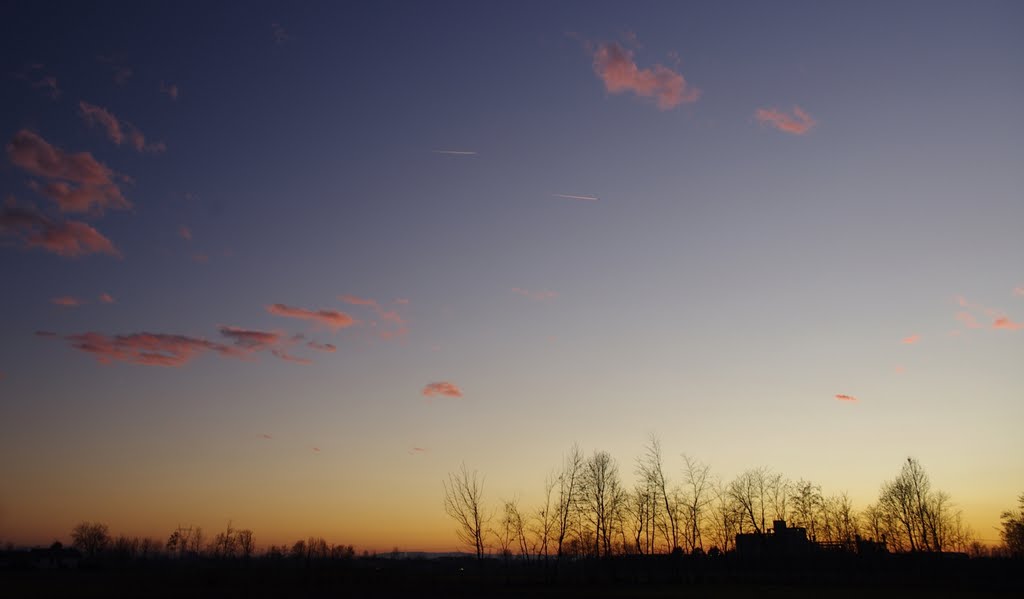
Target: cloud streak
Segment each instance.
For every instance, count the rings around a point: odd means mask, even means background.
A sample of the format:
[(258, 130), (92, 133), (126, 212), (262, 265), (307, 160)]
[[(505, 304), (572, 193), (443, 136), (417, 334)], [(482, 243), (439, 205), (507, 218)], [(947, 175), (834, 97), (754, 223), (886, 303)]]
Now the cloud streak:
[(576, 195), (570, 194), (552, 193), (552, 197), (567, 199), (579, 200), (588, 201), (597, 201), (600, 199), (598, 197), (589, 195)]
[(915, 334), (905, 337), (901, 341), (901, 343), (906, 344), (915, 344), (919, 342), (921, 338), (921, 336), (917, 334)]
[(310, 310), (302, 308), (294, 307), (279, 303), (266, 306), (266, 311), (277, 316), (307, 320), (324, 325), (333, 330), (343, 329), (354, 325), (356, 322), (351, 316), (343, 312), (332, 310)]
[(51, 299), (51, 303), (58, 306), (65, 307), (75, 307), (79, 306), (83, 303), (82, 300), (72, 296), (62, 296)]
[(599, 44), (593, 56), (593, 70), (603, 82), (607, 91), (613, 94), (631, 92), (638, 96), (653, 98), (660, 110), (669, 110), (682, 104), (696, 102), (702, 94), (700, 90), (688, 84), (682, 74), (660, 64), (656, 64), (653, 68), (640, 69), (633, 58), (633, 52), (614, 42)]
[(431, 151), (436, 154), (453, 155), (464, 155), (462, 156), (476, 155), (479, 153), (475, 151), (457, 150), (445, 150), (435, 149)]
[(855, 397), (850, 395), (842, 394), (836, 394), (835, 397), (836, 400), (851, 402), (856, 402), (859, 400)]
[(448, 381), (442, 381), (438, 382), (433, 382), (428, 384), (421, 390), (421, 394), (426, 397), (432, 397), (439, 396), (455, 398), (462, 398), (463, 394), (462, 390), (452, 382)]
[(814, 118), (798, 106), (794, 106), (792, 114), (788, 114), (775, 108), (758, 108), (755, 113), (755, 117), (760, 123), (769, 125), (782, 132), (794, 135), (805, 135), (818, 124)]
[(242, 357), (246, 353), (239, 348), (211, 341), (201, 338), (179, 335), (143, 332), (124, 335), (109, 336), (96, 332), (81, 333), (65, 337), (73, 348), (93, 355), (99, 363), (106, 364), (121, 362), (150, 366), (177, 367), (185, 365), (200, 354), (210, 352), (226, 357)]

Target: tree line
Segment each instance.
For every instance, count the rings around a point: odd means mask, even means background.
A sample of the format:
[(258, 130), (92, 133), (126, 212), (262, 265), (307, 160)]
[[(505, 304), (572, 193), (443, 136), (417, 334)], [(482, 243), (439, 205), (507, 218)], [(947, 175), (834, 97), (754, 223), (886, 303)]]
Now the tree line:
[(617, 462), (607, 451), (595, 451), (587, 457), (575, 443), (555, 470), (546, 478), (539, 505), (523, 508), (517, 499), (504, 499), (493, 505), (484, 498), (484, 477), (464, 464), (442, 481), (445, 512), (455, 521), (457, 538), (479, 558), (489, 554), (531, 560), (565, 557), (594, 557), (672, 553), (719, 554), (734, 550), (736, 534), (768, 532), (776, 519), (806, 529), (808, 539), (824, 547), (853, 550), (860, 539), (883, 542), (891, 552), (965, 552), (974, 555), (1021, 555), (1024, 550), (1024, 494), (1019, 511), (1003, 513), (1002, 547), (985, 547), (963, 519), (948, 493), (934, 488), (924, 467), (915, 458), (908, 458), (894, 478), (883, 483), (876, 501), (858, 510), (845, 492), (827, 495), (819, 484), (803, 479), (793, 480), (766, 467), (749, 468), (728, 482), (714, 475), (709, 465), (684, 454), (682, 471), (667, 472), (660, 441), (652, 435), (634, 466), (637, 481), (631, 488), (623, 484)]
[[(84, 558), (92, 560), (131, 561), (157, 558), (186, 560), (190, 559), (245, 560), (256, 557), (267, 559), (293, 559), (305, 562), (350, 559), (357, 558), (355, 547), (350, 544), (331, 544), (321, 537), (314, 536), (296, 541), (290, 545), (270, 545), (258, 551), (254, 534), (251, 529), (236, 529), (230, 521), (224, 530), (208, 538), (201, 527), (178, 525), (164, 541), (150, 537), (138, 537), (123, 535), (113, 536), (106, 523), (85, 521), (78, 524), (71, 531), (72, 547), (81, 552)], [(361, 557), (376, 557), (376, 553), (364, 551)], [(59, 548), (61, 544), (55, 543), (53, 548)]]

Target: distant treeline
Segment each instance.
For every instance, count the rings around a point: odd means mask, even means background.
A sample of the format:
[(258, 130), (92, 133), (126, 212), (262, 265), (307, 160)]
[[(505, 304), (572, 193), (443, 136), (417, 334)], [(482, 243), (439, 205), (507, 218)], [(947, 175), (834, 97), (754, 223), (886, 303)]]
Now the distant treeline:
[(733, 552), (738, 534), (771, 535), (774, 521), (786, 521), (790, 527), (805, 529), (807, 541), (815, 547), (853, 551), (868, 545), (889, 552), (960, 552), (975, 556), (1024, 556), (1024, 494), (1018, 510), (1003, 513), (1001, 546), (984, 545), (963, 521), (949, 494), (933, 488), (927, 472), (915, 458), (907, 458), (896, 477), (882, 483), (877, 501), (857, 510), (846, 493), (826, 495), (819, 484), (803, 479), (794, 481), (766, 467), (748, 469), (729, 482), (714, 476), (709, 466), (683, 454), (684, 469), (675, 476), (665, 469), (661, 444), (653, 435), (634, 464), (638, 482), (630, 489), (621, 482), (617, 461), (605, 451), (596, 451), (587, 458), (577, 444), (570, 449), (560, 466), (546, 478), (540, 505), (525, 507), (513, 498), (491, 503), (484, 495), (484, 476), (464, 465), (443, 482), (445, 512), (455, 521), (457, 538), (479, 558), (491, 554), (524, 560), (680, 553), (691, 554), (721, 554)]

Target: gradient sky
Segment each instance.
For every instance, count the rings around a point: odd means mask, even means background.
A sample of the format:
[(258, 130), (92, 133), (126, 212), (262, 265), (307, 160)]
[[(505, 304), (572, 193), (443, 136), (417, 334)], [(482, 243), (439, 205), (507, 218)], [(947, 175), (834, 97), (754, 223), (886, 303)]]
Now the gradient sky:
[(451, 550), (458, 544), (442, 508), (441, 480), (463, 461), (486, 475), (486, 497), (536, 502), (545, 478), (571, 444), (612, 452), (628, 482), (649, 433), (660, 436), (674, 479), (681, 479), (682, 452), (706, 461), (723, 480), (759, 465), (850, 495), (862, 509), (910, 455), (918, 458), (983, 539), (995, 539), (998, 516), (1024, 488), (1024, 116), (1024, 3), (930, 2), (499, 3), (4, 3), (0, 10), (0, 282), (0, 542), (47, 543), (83, 519), (107, 521), (113, 532), (164, 537), (178, 524), (251, 527), (261, 545), (316, 534), (361, 548)]

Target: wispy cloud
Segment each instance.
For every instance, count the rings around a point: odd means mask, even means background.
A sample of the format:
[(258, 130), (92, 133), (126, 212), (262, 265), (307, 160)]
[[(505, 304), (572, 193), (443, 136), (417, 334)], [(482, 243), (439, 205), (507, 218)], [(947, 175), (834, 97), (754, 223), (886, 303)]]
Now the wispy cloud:
[(843, 394), (836, 394), (835, 399), (842, 401), (855, 402), (859, 400), (854, 396)]
[(455, 155), (476, 155), (479, 153), (475, 151), (459, 150), (447, 150), (435, 149), (431, 151), (436, 154)]
[(235, 346), (254, 352), (259, 351), (276, 345), (286, 338), (284, 334), (274, 331), (266, 331), (241, 328), (223, 325), (218, 328), (219, 333), (233, 342)]
[(554, 291), (544, 290), (531, 291), (529, 290), (515, 287), (510, 290), (515, 293), (533, 300), (543, 301), (553, 299), (558, 297), (558, 293)]
[(369, 298), (365, 298), (349, 294), (339, 296), (339, 299), (347, 304), (372, 308), (380, 320), (387, 324), (394, 325), (398, 329), (391, 329), (380, 331), (377, 333), (380, 338), (387, 340), (405, 336), (408, 332), (407, 324), (405, 320), (397, 310), (387, 310), (376, 300)]
[(921, 338), (921, 336), (917, 334), (915, 334), (905, 337), (901, 341), (901, 343), (906, 344), (915, 344), (919, 342)]
[(411, 447), (408, 452), (411, 455), (421, 455), (426, 453), (429, 451), (427, 448), (419, 447)]
[(178, 233), (181, 238), (187, 241), (192, 241), (192, 233), (189, 227), (182, 225), (179, 229)]
[(1014, 288), (1013, 293), (1015, 296), (1019, 296), (1024, 297), (1024, 285), (1022, 285)]
[(92, 354), (100, 363), (122, 362), (152, 366), (177, 367), (183, 366), (200, 354), (210, 352), (227, 357), (241, 357), (245, 355), (244, 351), (238, 348), (200, 338), (180, 335), (143, 332), (124, 335), (109, 336), (96, 332), (86, 332), (65, 337), (73, 348)]
[(162, 80), (160, 83), (160, 92), (168, 96), (171, 100), (175, 101), (178, 99), (180, 91), (178, 86), (174, 84), (165, 84)]
[(44, 330), (38, 330), (34, 332), (34, 335), (38, 337), (49, 338), (53, 338), (58, 336), (56, 332)]
[(595, 72), (603, 81), (607, 91), (614, 94), (628, 91), (642, 97), (654, 98), (659, 109), (668, 110), (685, 103), (697, 102), (701, 94), (700, 90), (688, 84), (682, 74), (660, 64), (656, 64), (653, 68), (640, 69), (633, 58), (633, 52), (614, 42), (606, 42), (598, 45), (593, 57), (593, 67)]
[(903, 374), (907, 371), (905, 367), (901, 365), (898, 365), (894, 367), (894, 372), (897, 374)]
[(975, 329), (982, 328), (982, 326), (970, 312), (965, 311), (961, 311), (956, 313), (956, 319), (960, 321), (964, 326), (970, 329)]
[(51, 299), (51, 303), (58, 306), (65, 307), (76, 307), (82, 305), (83, 301), (78, 298), (71, 296), (62, 296)]
[(273, 439), (272, 435), (265, 433), (258, 435), (258, 438), (270, 440), (271, 439)]
[(311, 360), (290, 354), (285, 350), (281, 348), (277, 348), (270, 351), (276, 357), (283, 360), (306, 365), (315, 363)]
[(1006, 316), (1002, 316), (995, 319), (992, 326), (993, 329), (997, 329), (1013, 331), (1024, 329), (1024, 323), (1015, 322)]
[(457, 398), (463, 397), (463, 393), (461, 389), (453, 383), (448, 381), (442, 381), (438, 382), (433, 382), (428, 384), (422, 389), (421, 394), (426, 397), (442, 396), (446, 397)]
[(51, 181), (45, 185), (33, 184), (33, 188), (54, 201), (63, 212), (88, 212), (101, 213), (106, 209), (126, 209), (132, 206), (123, 196), (119, 186), (115, 183), (113, 171), (98, 161), (88, 152), (69, 154), (51, 145), (35, 132), (24, 129), (17, 132), (6, 148), (11, 162), (32, 174)]
[(53, 76), (44, 76), (44, 77), (32, 83), (32, 87), (38, 89), (43, 89), (48, 96), (53, 100), (57, 100), (60, 96), (62, 92), (58, 84), (57, 78)]
[(337, 348), (335, 345), (328, 343), (323, 343), (323, 344), (312, 341), (309, 341), (306, 345), (310, 348), (318, 351), (327, 352), (331, 353), (336, 352)]
[(108, 293), (101, 293), (98, 298), (100, 302), (106, 304), (110, 304), (115, 303), (114, 297)]
[(31, 209), (20, 208), (9, 204), (0, 210), (0, 233), (17, 237), (25, 247), (40, 248), (53, 254), (72, 258), (95, 253), (102, 253), (117, 257), (121, 256), (112, 241), (84, 222), (74, 221), (55, 221), (40, 214)]
[(283, 304), (278, 303), (266, 307), (267, 311), (272, 314), (283, 317), (308, 320), (322, 324), (333, 330), (343, 329), (354, 325), (356, 322), (351, 316), (343, 312), (332, 310), (310, 310), (302, 308), (293, 307)]
[(147, 144), (145, 136), (140, 130), (131, 124), (115, 117), (109, 110), (80, 100), (79, 106), (82, 118), (91, 125), (98, 125), (105, 129), (108, 137), (116, 145), (120, 145), (126, 141), (139, 152), (149, 152), (158, 153), (166, 150), (166, 145), (162, 142)]
[(553, 193), (552, 196), (558, 198), (578, 200), (591, 201), (597, 201), (600, 199), (598, 197), (590, 195), (577, 195), (569, 194)]
[(191, 256), (191, 258), (194, 262), (202, 264), (209, 262), (209, 255), (202, 253), (196, 253)]
[(108, 137), (112, 142), (118, 145), (124, 142), (124, 133), (121, 127), (120, 122), (114, 115), (104, 108), (81, 101), (79, 105), (81, 117), (90, 125), (99, 125), (105, 129)]
[(796, 135), (804, 135), (817, 125), (814, 118), (798, 106), (794, 106), (792, 114), (788, 114), (775, 108), (758, 108), (755, 113), (755, 117), (760, 123), (769, 125), (785, 133)]

